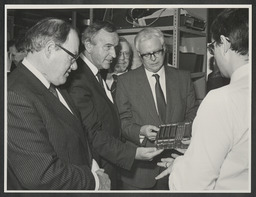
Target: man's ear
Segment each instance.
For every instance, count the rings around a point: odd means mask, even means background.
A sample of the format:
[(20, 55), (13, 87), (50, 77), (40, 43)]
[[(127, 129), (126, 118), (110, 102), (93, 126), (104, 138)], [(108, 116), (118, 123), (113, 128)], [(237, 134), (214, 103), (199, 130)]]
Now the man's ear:
[(91, 53), (93, 46), (91, 42), (89, 41), (84, 41), (84, 43), (83, 43), (85, 48), (88, 53)]
[(226, 52), (230, 49), (231, 43), (227, 40), (225, 36), (222, 35), (220, 36), (221, 42), (223, 45), (223, 52), (226, 53), (228, 53)]
[(46, 57), (49, 58), (51, 57), (49, 56), (51, 56), (53, 52), (55, 52), (56, 49), (54, 48), (56, 47), (55, 42), (52, 41), (48, 41), (45, 46), (44, 51)]

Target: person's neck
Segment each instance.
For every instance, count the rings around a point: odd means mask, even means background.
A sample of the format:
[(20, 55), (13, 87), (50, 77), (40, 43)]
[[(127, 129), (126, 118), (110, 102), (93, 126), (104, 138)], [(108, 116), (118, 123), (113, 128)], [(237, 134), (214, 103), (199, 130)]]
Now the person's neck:
[(42, 60), (42, 55), (40, 53), (36, 52), (32, 53), (28, 53), (28, 55), (26, 57), (27, 61), (32, 65), (40, 72), (41, 72), (43, 75), (44, 71), (45, 65), (44, 67), (43, 61), (45, 64), (45, 60)]
[(234, 72), (242, 66), (244, 66), (244, 65), (249, 63), (249, 56), (247, 55), (237, 55), (232, 58), (231, 59), (230, 66), (232, 67), (232, 71), (231, 76), (233, 72)]

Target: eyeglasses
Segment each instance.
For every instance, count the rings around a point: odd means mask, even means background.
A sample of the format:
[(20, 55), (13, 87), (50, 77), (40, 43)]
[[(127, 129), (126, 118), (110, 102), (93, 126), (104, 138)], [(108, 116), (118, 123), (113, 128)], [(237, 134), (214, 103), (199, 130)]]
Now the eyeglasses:
[(155, 57), (153, 58), (158, 58), (161, 54), (162, 56), (162, 54), (164, 50), (163, 48), (159, 50), (154, 52), (144, 54), (140, 54), (140, 56), (146, 60), (152, 59), (153, 55)]
[(129, 58), (130, 57), (130, 53), (128, 52), (122, 52), (120, 51), (118, 56), (120, 57), (123, 56), (126, 58)]
[(210, 43), (207, 45), (207, 48), (210, 54), (213, 55), (214, 55), (214, 43), (217, 41), (214, 41)]
[[(213, 55), (214, 55), (214, 43), (216, 43), (216, 41), (214, 41), (210, 43), (207, 45), (207, 48), (210, 54)], [(227, 37), (224, 38), (229, 42), (230, 42), (229, 38)]]
[(59, 47), (73, 58), (71, 60), (71, 65), (75, 63), (75, 62), (79, 57), (80, 54), (78, 54), (76, 55), (71, 52), (65, 48), (58, 44), (55, 45)]

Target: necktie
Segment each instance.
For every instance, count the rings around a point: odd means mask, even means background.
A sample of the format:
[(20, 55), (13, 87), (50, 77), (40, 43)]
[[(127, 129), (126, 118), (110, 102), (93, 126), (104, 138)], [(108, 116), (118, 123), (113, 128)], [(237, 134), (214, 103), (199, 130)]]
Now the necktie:
[(99, 81), (99, 82), (103, 89), (104, 89), (103, 80), (101, 76), (100, 71), (96, 74), (96, 75)]
[(161, 86), (159, 80), (159, 75), (157, 74), (152, 75), (155, 77), (156, 81), (155, 87), (156, 99), (157, 103), (158, 111), (160, 118), (161, 119), (163, 123), (165, 123), (166, 115), (166, 104), (163, 92), (161, 88)]
[(55, 97), (59, 99), (56, 88), (53, 84), (50, 84), (49, 90)]
[(115, 74), (112, 75), (114, 81), (113, 82), (111, 86), (111, 92), (114, 92), (116, 88), (117, 79), (117, 75)]

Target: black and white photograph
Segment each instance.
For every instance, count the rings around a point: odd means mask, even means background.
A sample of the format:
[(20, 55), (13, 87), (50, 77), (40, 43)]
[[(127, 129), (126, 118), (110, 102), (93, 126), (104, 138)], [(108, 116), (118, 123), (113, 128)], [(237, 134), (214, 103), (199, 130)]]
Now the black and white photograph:
[(5, 1), (2, 7), (3, 13), (2, 74), (3, 92), (1, 109), (3, 117), (1, 124), (1, 159), (1, 195), (6, 196), (88, 196), (92, 195), (171, 196), (210, 195), (252, 196), (255, 185), (253, 175), (255, 162), (253, 156), (254, 139), (253, 128), (254, 113), (253, 98), (253, 64), (254, 30), (255, 6), (252, 2), (228, 4), (160, 4), (114, 4), (60, 3), (56, 4), (40, 3), (18, 3)]

